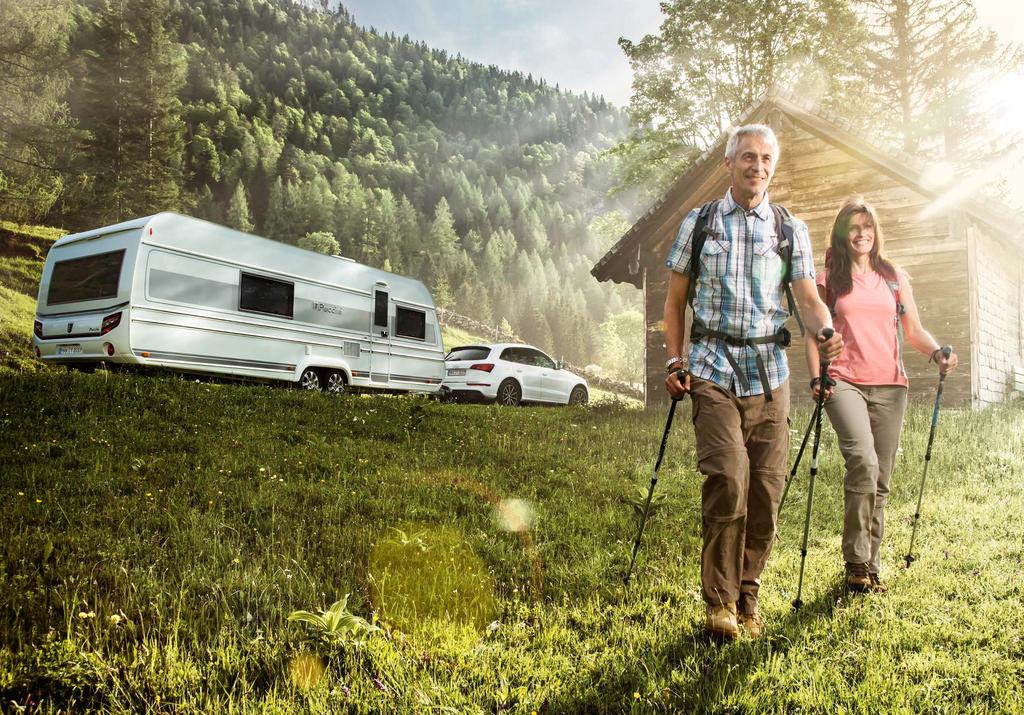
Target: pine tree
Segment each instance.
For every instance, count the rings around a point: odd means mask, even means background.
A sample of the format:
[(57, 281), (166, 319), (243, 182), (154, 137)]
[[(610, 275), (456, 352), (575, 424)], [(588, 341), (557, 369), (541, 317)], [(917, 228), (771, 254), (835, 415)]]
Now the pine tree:
[(69, 32), (72, 21), (71, 0), (22, 0), (18, 2), (0, 2), (0, 146), (0, 214), (9, 220), (23, 221), (41, 218), (61, 197), (74, 177), (67, 164), (74, 140), (72, 129), (63, 115), (62, 97), (70, 81), (65, 67)]
[(84, 171), (94, 177), (92, 203), (83, 213), (96, 225), (181, 207), (183, 128), (177, 91), (184, 81), (184, 54), (166, 28), (170, 13), (170, 0), (104, 0), (92, 18), (93, 48), (85, 53), (80, 105), (75, 110), (84, 128), (90, 132), (82, 154)]
[(240, 180), (236, 185), (235, 189), (228, 204), (225, 219), (228, 226), (244, 232), (249, 232), (253, 230), (247, 197), (245, 188)]
[(939, 148), (947, 159), (964, 159), (974, 137), (983, 134), (985, 106), (977, 98), (1000, 76), (1015, 70), (1024, 62), (1024, 50), (1001, 46), (994, 31), (982, 28), (970, 0), (861, 0), (871, 33), (872, 51), (868, 54), (875, 91), (881, 101), (876, 117), (893, 119), (879, 123), (878, 130), (899, 138), (905, 151), (914, 152), (924, 146)]
[(428, 232), (427, 249), (437, 256), (443, 265), (447, 266), (455, 259), (458, 237), (455, 231), (453, 218), (446, 199), (442, 197), (438, 202), (435, 210), (434, 219)]

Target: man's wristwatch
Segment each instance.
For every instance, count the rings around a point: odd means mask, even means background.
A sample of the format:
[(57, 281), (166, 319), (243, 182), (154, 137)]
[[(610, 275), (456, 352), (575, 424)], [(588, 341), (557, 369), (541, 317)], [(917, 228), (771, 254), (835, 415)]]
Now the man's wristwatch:
[(684, 370), (686, 366), (683, 359), (679, 357), (671, 357), (666, 361), (665, 366), (666, 371), (671, 372), (673, 366), (679, 363)]
[(817, 384), (821, 382), (821, 378), (819, 377), (813, 377), (810, 381), (810, 387), (813, 391)]

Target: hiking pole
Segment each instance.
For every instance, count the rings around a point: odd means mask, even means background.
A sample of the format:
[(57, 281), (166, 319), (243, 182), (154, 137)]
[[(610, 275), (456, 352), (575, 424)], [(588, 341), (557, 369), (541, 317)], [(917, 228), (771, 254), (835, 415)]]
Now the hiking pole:
[[(807, 551), (813, 496), (815, 478), (817, 473), (817, 464), (820, 441), (822, 415), (826, 389), (828, 384), (828, 372), (829, 362), (821, 359), (820, 366), (821, 381), (818, 398), (814, 416), (815, 432), (812, 454), (805, 521), (801, 551), (801, 562), (799, 576), (797, 597), (792, 604), (794, 609), (798, 610), (803, 604), (801, 599), (802, 587)], [(834, 330), (830, 328), (823, 328), (822, 333), (826, 341), (832, 337)]]
[[(926, 478), (930, 461), (932, 446), (936, 428), (938, 414), (940, 409), (941, 399), (946, 374), (940, 374), (927, 447), (925, 457), (925, 465), (919, 492), (917, 507), (915, 512), (910, 546), (904, 558), (907, 569), (915, 559), (912, 553), (922, 504)], [(942, 348), (942, 355), (948, 359), (952, 352), (952, 347), (948, 345)]]
[[(664, 430), (658, 456), (645, 502), (628, 569), (623, 581), (627, 587), (632, 572), (641, 541), (642, 536), (649, 513), (650, 506), (657, 481), (657, 476), (663, 457), (677, 404), (682, 398), (673, 398)], [(678, 369), (674, 372), (679, 378), (680, 382), (684, 380), (685, 370)]]
[(811, 432), (812, 428), (815, 423), (818, 412), (818, 405), (817, 402), (810, 418), (795, 461), (791, 469), (789, 479), (787, 479), (777, 512), (777, 514), (781, 514), (782, 508), (785, 502), (787, 495), (797, 471)]

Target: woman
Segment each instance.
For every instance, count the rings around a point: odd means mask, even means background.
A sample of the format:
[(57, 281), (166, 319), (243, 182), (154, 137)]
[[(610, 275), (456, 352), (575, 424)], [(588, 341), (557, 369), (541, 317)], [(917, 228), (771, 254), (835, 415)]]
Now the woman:
[[(848, 589), (860, 592), (887, 590), (880, 578), (880, 545), (884, 528), (884, 509), (907, 401), (907, 381), (900, 352), (904, 341), (936, 362), (942, 375), (957, 365), (956, 353), (945, 358), (937, 341), (922, 327), (908, 275), (884, 256), (881, 228), (876, 211), (860, 197), (853, 197), (842, 206), (835, 220), (823, 270), (816, 280), (819, 293), (832, 312), (835, 329), (844, 337), (844, 352), (828, 369), (835, 386), (826, 386), (826, 411), (839, 439), (840, 448), (845, 460), (845, 507), (842, 545)], [(807, 357), (812, 376), (811, 388), (817, 400), (820, 382), (816, 340), (807, 340)], [(903, 328), (904, 340), (900, 341), (899, 328)]]

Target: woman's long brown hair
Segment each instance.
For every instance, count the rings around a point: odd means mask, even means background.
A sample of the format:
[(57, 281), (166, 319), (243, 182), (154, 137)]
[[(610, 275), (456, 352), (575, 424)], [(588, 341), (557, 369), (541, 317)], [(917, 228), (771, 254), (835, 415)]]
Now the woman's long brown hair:
[(885, 256), (883, 248), (883, 234), (876, 210), (860, 196), (855, 196), (846, 200), (840, 209), (833, 226), (831, 233), (830, 245), (826, 252), (825, 263), (827, 274), (826, 301), (831, 310), (836, 300), (852, 290), (851, 259), (849, 248), (849, 231), (854, 215), (863, 214), (869, 217), (874, 228), (875, 238), (869, 257), (871, 268), (889, 281), (898, 281), (896, 266)]

